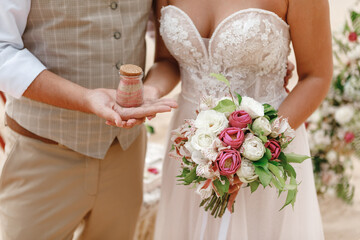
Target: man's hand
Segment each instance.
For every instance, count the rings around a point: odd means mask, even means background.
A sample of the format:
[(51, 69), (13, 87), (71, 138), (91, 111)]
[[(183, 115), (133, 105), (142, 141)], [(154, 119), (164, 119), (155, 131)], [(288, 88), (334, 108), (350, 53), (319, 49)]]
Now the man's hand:
[(287, 64), (287, 70), (286, 75), (284, 79), (284, 87), (287, 93), (288, 93), (291, 91), (287, 88), (289, 81), (293, 75), (293, 72), (295, 68), (294, 64), (292, 62), (288, 61)]
[(144, 104), (139, 107), (133, 108), (124, 108), (116, 104), (116, 90), (110, 89), (96, 89), (92, 90), (89, 90), (88, 94), (86, 94), (86, 102), (91, 112), (104, 119), (106, 119), (106, 123), (109, 125), (113, 125), (118, 127), (127, 128), (131, 128), (144, 122), (146, 117), (154, 117), (157, 113), (170, 112), (172, 108), (176, 108), (177, 104), (175, 100), (167, 99), (156, 99), (155, 95), (151, 99), (147, 99), (145, 95)]

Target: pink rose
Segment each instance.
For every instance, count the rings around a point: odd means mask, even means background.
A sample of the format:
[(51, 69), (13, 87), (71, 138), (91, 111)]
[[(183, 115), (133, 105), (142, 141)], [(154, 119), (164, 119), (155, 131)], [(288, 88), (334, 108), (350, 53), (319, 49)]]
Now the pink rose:
[(237, 150), (231, 149), (226, 149), (221, 152), (218, 156), (215, 163), (217, 166), (219, 170), (221, 175), (225, 175), (226, 176), (230, 175), (235, 174), (238, 169), (240, 168), (241, 164), (241, 159), (240, 154)]
[(355, 138), (355, 136), (353, 132), (346, 132), (344, 137), (344, 141), (347, 143), (349, 143), (353, 142), (353, 141)]
[(238, 149), (244, 141), (245, 136), (243, 131), (239, 128), (235, 127), (229, 127), (231, 128), (227, 128), (220, 133), (219, 138), (226, 146), (230, 146), (233, 148)]
[(350, 42), (354, 42), (357, 41), (357, 33), (355, 32), (351, 32), (348, 37), (348, 38)]
[(230, 126), (234, 127), (243, 128), (247, 127), (247, 125), (252, 123), (252, 119), (248, 113), (242, 110), (241, 110), (233, 112), (230, 116), (229, 119)]
[(271, 152), (272, 157), (271, 158), (270, 160), (274, 160), (278, 158), (281, 152), (281, 148), (280, 144), (277, 140), (271, 139), (273, 140), (269, 140), (265, 145), (265, 147), (269, 149)]

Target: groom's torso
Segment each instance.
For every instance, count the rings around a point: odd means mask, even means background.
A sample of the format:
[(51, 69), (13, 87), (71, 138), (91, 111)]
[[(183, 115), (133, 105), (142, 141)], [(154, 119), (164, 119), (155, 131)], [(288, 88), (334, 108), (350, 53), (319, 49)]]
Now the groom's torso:
[[(115, 0), (111, 1), (97, 0), (78, 1), (68, 0), (32, 0), (26, 29), (23, 35), (24, 46), (31, 52), (51, 71), (69, 80), (87, 88), (116, 88), (118, 83), (118, 68), (123, 63), (129, 63), (136, 64), (144, 68), (145, 62), (145, 37), (146, 25), (152, 0)], [(113, 140), (117, 135), (123, 148), (127, 148), (136, 137), (138, 132), (138, 128), (127, 130), (110, 127), (104, 124), (104, 120), (93, 115), (62, 109), (30, 100), (26, 98), (15, 99), (9, 96), (6, 109), (9, 116), (16, 120), (19, 124), (37, 135), (54, 140), (74, 150), (86, 155), (98, 158), (102, 158)]]

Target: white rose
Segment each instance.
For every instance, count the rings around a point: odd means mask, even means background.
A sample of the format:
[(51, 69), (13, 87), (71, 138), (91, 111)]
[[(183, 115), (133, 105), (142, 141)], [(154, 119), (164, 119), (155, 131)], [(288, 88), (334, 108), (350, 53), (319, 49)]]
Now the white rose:
[(334, 117), (336, 121), (337, 122), (341, 125), (343, 125), (349, 122), (352, 118), (354, 114), (354, 110), (352, 106), (348, 105), (338, 108), (337, 111), (335, 113)]
[(337, 152), (333, 150), (331, 150), (326, 154), (326, 158), (329, 162), (331, 164), (335, 163), (337, 160)]
[(200, 112), (195, 121), (195, 127), (202, 130), (212, 133), (216, 135), (218, 134), (227, 127), (228, 127), (228, 120), (224, 114), (216, 111), (214, 110), (208, 110)]
[(251, 161), (244, 158), (243, 158), (241, 162), (241, 166), (239, 170), (238, 169), (237, 174), (240, 180), (245, 183), (249, 183), (255, 181), (258, 177), (258, 176), (255, 172), (255, 167)]
[(244, 157), (250, 160), (255, 161), (256, 161), (262, 158), (266, 150), (262, 140), (252, 134), (247, 134), (247, 135), (243, 144), (240, 150), (240, 151)]
[(205, 130), (200, 129), (196, 131), (195, 135), (191, 137), (190, 142), (193, 148), (200, 151), (204, 150), (208, 148), (212, 147), (214, 141), (216, 137), (216, 135), (210, 132)]
[(241, 105), (239, 106), (239, 110), (243, 110), (249, 114), (253, 119), (255, 118), (264, 116), (264, 107), (263, 105), (252, 98), (244, 96), (245, 97), (242, 97)]
[(264, 117), (259, 117), (253, 122), (252, 129), (254, 131), (265, 136), (268, 136), (271, 132), (272, 131), (270, 123), (268, 119)]

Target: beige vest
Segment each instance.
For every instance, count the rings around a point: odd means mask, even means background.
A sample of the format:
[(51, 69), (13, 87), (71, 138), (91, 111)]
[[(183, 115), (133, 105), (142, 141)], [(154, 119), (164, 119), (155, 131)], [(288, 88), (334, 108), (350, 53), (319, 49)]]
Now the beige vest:
[[(71, 81), (87, 88), (116, 88), (119, 82), (118, 67), (124, 63), (130, 63), (138, 65), (144, 68), (145, 62), (145, 38), (146, 26), (151, 6), (152, 0), (93, 0), (79, 1), (65, 0), (32, 0), (27, 26), (23, 36), (24, 46), (31, 52), (51, 71)], [(139, 133), (139, 127), (129, 130), (107, 126), (104, 120), (94, 115), (58, 108), (22, 97), (18, 99), (7, 96), (6, 112), (21, 125), (37, 135), (54, 140), (80, 153), (97, 158), (103, 158), (113, 140), (117, 136), (123, 148), (127, 149)]]

